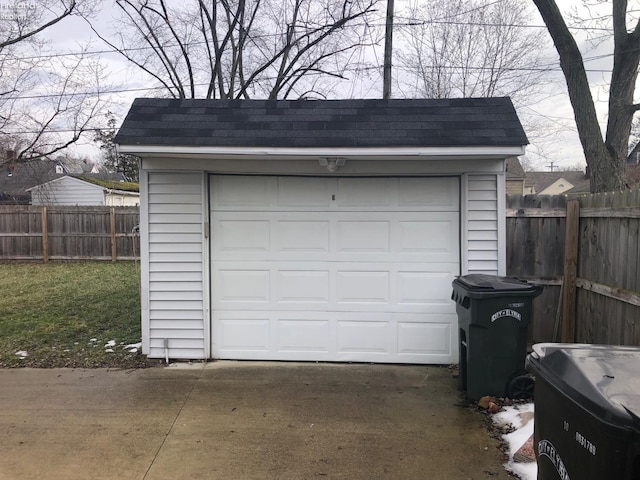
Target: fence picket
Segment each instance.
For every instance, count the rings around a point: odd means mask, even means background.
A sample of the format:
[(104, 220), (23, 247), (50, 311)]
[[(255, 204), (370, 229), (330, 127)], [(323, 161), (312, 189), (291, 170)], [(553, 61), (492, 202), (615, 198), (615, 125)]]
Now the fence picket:
[[(608, 193), (575, 197), (580, 203), (578, 246), (578, 288), (576, 293), (575, 338), (577, 342), (635, 345), (640, 345), (640, 308), (637, 304), (640, 293), (640, 190), (631, 192)], [(507, 214), (507, 273), (529, 279), (534, 283), (557, 276), (564, 277), (560, 268), (564, 255), (556, 253), (564, 250), (566, 215), (557, 209), (565, 208), (567, 196), (518, 197), (509, 195), (506, 202)], [(552, 324), (555, 316), (550, 314), (548, 290), (558, 288), (546, 285), (544, 294), (534, 300), (534, 314), (531, 340), (535, 342), (554, 341)], [(535, 250), (535, 262), (527, 261), (528, 257), (522, 255), (523, 246)], [(547, 228), (554, 221), (553, 228)]]
[(139, 235), (132, 231), (139, 221), (139, 209), (135, 207), (67, 206), (44, 207), (34, 206), (0, 206), (0, 260), (39, 260), (45, 262), (52, 260), (84, 260), (89, 259), (115, 261), (137, 259), (139, 250)]

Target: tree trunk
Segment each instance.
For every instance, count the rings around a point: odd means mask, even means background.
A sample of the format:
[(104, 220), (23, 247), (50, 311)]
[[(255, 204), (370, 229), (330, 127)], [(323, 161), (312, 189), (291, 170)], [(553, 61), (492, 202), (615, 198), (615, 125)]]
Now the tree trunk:
[[(627, 147), (632, 116), (631, 101), (627, 101), (628, 88), (621, 88), (618, 95), (613, 91), (622, 84), (614, 85), (614, 81), (622, 75), (619, 62), (612, 73), (612, 89), (610, 94), (609, 115), (609, 126), (607, 132), (607, 142), (603, 139), (581, 54), (575, 40), (569, 31), (554, 0), (534, 0), (552, 38), (560, 59), (560, 64), (564, 74), (580, 140), (591, 177), (590, 184), (592, 192), (615, 191), (625, 189), (624, 172), (626, 163)], [(633, 58), (620, 53), (620, 47), (617, 43), (614, 56), (622, 56), (622, 62), (628, 74), (629, 62), (633, 63)], [(637, 69), (637, 62), (633, 70)]]

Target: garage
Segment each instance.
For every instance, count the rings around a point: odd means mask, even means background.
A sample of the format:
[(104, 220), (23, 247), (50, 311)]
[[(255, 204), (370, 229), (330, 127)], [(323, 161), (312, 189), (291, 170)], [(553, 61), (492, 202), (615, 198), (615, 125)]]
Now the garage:
[(348, 178), (261, 176), (211, 176), (212, 297), (214, 355), (219, 358), (414, 363), (439, 363), (450, 358), (456, 317), (450, 297), (451, 280), (459, 273), (459, 182), (457, 178)]
[(437, 364), (456, 363), (458, 355), (455, 304), (450, 300), (451, 282), (457, 275), (471, 273), (505, 274), (504, 172), (506, 158), (523, 154), (526, 137), (509, 99), (408, 100), (261, 101), (136, 99), (116, 138), (120, 151), (140, 157), (141, 292), (143, 352), (152, 358), (320, 361)]

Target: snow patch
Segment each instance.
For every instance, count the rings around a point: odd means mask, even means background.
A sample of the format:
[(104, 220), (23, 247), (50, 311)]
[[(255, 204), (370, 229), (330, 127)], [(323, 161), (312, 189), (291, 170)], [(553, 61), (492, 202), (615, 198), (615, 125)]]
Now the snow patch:
[(527, 463), (514, 462), (514, 455), (527, 441), (533, 433), (534, 429), (534, 418), (533, 420), (534, 406), (533, 402), (520, 405), (510, 406), (503, 407), (503, 410), (494, 415), (492, 419), (494, 424), (501, 426), (510, 425), (516, 430), (503, 436), (504, 441), (508, 444), (508, 462), (504, 465), (507, 470), (517, 475), (523, 480), (537, 480), (537, 465), (535, 462)]
[(140, 342), (138, 343), (130, 344), (123, 346), (123, 349), (127, 350), (128, 353), (137, 353), (141, 347), (142, 343)]
[(14, 353), (22, 359), (26, 358), (28, 356), (28, 352), (26, 351), (21, 350)]
[(112, 347), (116, 345), (116, 341), (114, 340), (109, 340), (104, 346), (105, 348)]

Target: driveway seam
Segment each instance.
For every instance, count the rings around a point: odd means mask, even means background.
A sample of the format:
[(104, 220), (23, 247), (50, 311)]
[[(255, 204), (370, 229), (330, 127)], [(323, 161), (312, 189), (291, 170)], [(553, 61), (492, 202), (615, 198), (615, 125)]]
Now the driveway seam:
[(192, 395), (198, 382), (202, 379), (206, 366), (206, 362), (202, 368), (201, 368), (199, 376), (194, 381), (192, 386), (184, 400), (162, 441), (154, 455), (149, 465), (142, 478), (142, 480), (146, 479), (151, 469), (155, 463), (160, 452), (164, 446), (169, 436), (172, 432), (178, 419)]

